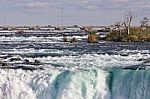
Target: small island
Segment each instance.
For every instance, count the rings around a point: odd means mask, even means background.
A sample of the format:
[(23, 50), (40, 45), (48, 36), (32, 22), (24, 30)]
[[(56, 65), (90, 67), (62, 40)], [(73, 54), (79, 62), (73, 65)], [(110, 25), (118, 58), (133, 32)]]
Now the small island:
[(120, 22), (118, 22), (115, 24), (114, 25), (116, 28), (111, 31), (109, 31), (111, 32), (107, 34), (105, 40), (108, 41), (124, 42), (149, 42), (150, 40), (150, 33), (149, 18), (145, 17), (140, 21), (140, 25), (138, 26), (131, 26), (132, 21), (135, 17), (134, 16), (130, 11), (125, 17), (124, 21)]

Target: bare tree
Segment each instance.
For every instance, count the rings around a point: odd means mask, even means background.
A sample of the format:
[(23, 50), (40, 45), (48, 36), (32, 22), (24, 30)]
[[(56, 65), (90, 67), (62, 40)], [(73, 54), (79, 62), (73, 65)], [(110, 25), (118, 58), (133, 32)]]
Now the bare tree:
[(148, 27), (149, 23), (149, 18), (146, 17), (145, 16), (141, 22), (141, 28), (146, 27)]
[(115, 26), (119, 31), (122, 25), (122, 22), (117, 22), (116, 21)]
[(136, 16), (132, 15), (134, 14), (129, 11), (125, 17), (124, 22), (123, 20), (123, 25), (124, 25), (128, 35), (130, 34), (130, 29), (132, 21), (135, 17)]

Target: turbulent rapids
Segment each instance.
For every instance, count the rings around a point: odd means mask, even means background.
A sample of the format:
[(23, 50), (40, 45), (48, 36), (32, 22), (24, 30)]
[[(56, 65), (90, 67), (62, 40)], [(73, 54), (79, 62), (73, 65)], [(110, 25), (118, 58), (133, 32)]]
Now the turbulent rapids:
[(79, 41), (76, 43), (66, 43), (62, 42), (62, 37), (38, 37), (34, 36), (26, 37), (14, 37), (0, 37), (0, 88), (0, 99), (150, 99), (150, 49), (150, 43), (126, 43), (104, 42), (100, 41), (99, 43), (93, 44), (86, 43), (85, 40), (86, 36), (76, 37)]

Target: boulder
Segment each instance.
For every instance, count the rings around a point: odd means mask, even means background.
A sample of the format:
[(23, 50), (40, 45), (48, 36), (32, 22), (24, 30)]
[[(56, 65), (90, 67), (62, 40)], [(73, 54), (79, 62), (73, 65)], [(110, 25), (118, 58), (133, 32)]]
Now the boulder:
[(25, 59), (23, 63), (26, 64), (30, 64), (30, 61), (27, 59)]
[(0, 62), (0, 66), (5, 67), (9, 66), (9, 64), (5, 62), (1, 61)]
[(31, 64), (36, 65), (42, 65), (42, 63), (40, 61), (36, 60)]
[(70, 43), (74, 43), (78, 41), (77, 40), (75, 37), (73, 37), (70, 42)]
[(36, 60), (33, 62), (31, 62), (27, 59), (25, 59), (23, 63), (25, 64), (32, 65), (42, 65), (42, 63), (40, 61)]
[(67, 37), (63, 37), (63, 42), (67, 42)]
[(15, 61), (21, 61), (21, 58), (13, 57), (9, 59), (10, 62)]

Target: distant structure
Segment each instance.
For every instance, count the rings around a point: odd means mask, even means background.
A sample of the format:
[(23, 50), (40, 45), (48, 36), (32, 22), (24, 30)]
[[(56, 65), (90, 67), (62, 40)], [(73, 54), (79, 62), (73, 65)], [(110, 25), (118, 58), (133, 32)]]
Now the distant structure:
[(63, 28), (64, 25), (64, 8), (62, 6), (61, 11), (61, 24)]

